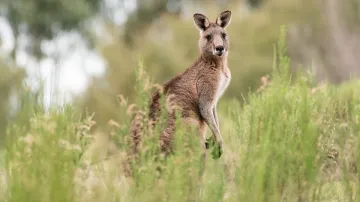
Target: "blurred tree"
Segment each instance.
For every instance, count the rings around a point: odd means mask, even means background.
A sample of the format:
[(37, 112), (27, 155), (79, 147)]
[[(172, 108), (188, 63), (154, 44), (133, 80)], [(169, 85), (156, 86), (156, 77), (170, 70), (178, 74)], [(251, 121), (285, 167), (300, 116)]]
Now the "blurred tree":
[(246, 0), (247, 4), (252, 8), (259, 8), (263, 2), (263, 0)]
[(13, 52), (13, 57), (15, 57), (19, 37), (22, 33), (29, 38), (28, 46), (29, 53), (32, 53), (35, 57), (40, 58), (43, 54), (40, 46), (43, 39), (52, 40), (61, 31), (65, 31), (76, 30), (83, 34), (86, 34), (86, 30), (83, 23), (92, 16), (96, 15), (100, 8), (102, 0), (36, 0), (3, 0), (0, 4), (0, 15), (4, 16), (9, 22), (13, 32), (15, 40), (15, 46)]
[(305, 68), (313, 67), (316, 71), (316, 76), (318, 80), (327, 80), (334, 83), (339, 83), (347, 80), (351, 78), (360, 76), (360, 67), (359, 69), (360, 59), (358, 56), (360, 52), (360, 1), (356, 0), (341, 1), (333, 0), (325, 1), (313, 1), (317, 2), (314, 6), (317, 11), (323, 15), (308, 21), (317, 23), (298, 24), (289, 28), (289, 50), (295, 65), (302, 64)]
[[(75, 31), (81, 34), (86, 42), (92, 42), (88, 31), (89, 26), (85, 23), (92, 17), (97, 15), (101, 8), (103, 0), (29, 0), (0, 0), (0, 16), (5, 18), (9, 23), (13, 33), (14, 39), (14, 47), (11, 55), (14, 60), (16, 59), (16, 54), (20, 47), (24, 47), (28, 54), (40, 60), (44, 55), (41, 45), (44, 40), (52, 40), (64, 32)], [(0, 62), (0, 142), (2, 142), (5, 129), (10, 120), (20, 121), (24, 126), (28, 120), (29, 113), (31, 114), (35, 107), (39, 97), (35, 95), (28, 90), (24, 88), (23, 82), (25, 77), (25, 70), (14, 65), (10, 66)], [(24, 42), (24, 36), (26, 39)]]
[(132, 13), (128, 16), (128, 19), (125, 24), (125, 28), (124, 39), (128, 46), (129, 45), (133, 45), (133, 41), (135, 36), (139, 33), (143, 33), (141, 32), (152, 23), (155, 19), (159, 17), (162, 13), (167, 11), (167, 6), (168, 0), (137, 0), (137, 9)]

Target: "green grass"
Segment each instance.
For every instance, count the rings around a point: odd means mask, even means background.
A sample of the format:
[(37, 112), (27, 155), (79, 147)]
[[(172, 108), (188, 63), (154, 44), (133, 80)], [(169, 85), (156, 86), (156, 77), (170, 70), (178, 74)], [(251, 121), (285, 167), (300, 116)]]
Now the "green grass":
[[(220, 124), (225, 146), (223, 156), (218, 160), (212, 160), (209, 150), (203, 179), (199, 175), (201, 168), (200, 153), (197, 136), (192, 131), (176, 130), (175, 153), (164, 161), (155, 161), (159, 150), (156, 140), (160, 130), (164, 125), (166, 119), (162, 119), (154, 134), (145, 129), (139, 160), (132, 165), (135, 169), (133, 179), (124, 177), (122, 162), (126, 156), (131, 107), (125, 100), (121, 101), (116, 111), (124, 116), (122, 122), (110, 121), (108, 126), (91, 129), (95, 123), (90, 116), (84, 116), (71, 105), (45, 112), (41, 110), (29, 112), (29, 122), (25, 128), (23, 118), (9, 126), (4, 161), (0, 152), (0, 200), (12, 202), (33, 201), (39, 202), (96, 201), (251, 201), (360, 201), (359, 178), (360, 98), (360, 82), (353, 81), (337, 86), (328, 85), (314, 93), (310, 76), (302, 73), (292, 78), (289, 72), (289, 61), (285, 54), (284, 45), (281, 40), (277, 47), (279, 63), (274, 63), (274, 70), (271, 84), (259, 93), (250, 93), (245, 103), (241, 104), (236, 100), (224, 100), (220, 102)], [(149, 79), (139, 70), (136, 90), (138, 97), (137, 108), (146, 111), (146, 97), (153, 91), (149, 87)], [(162, 167), (163, 172), (160, 176), (155, 169)]]

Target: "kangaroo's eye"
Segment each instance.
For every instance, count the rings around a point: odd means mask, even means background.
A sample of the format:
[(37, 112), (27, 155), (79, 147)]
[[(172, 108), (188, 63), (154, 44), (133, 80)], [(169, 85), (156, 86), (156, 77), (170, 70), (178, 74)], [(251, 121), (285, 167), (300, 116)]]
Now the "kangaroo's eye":
[(222, 37), (225, 38), (226, 38), (227, 34), (226, 36), (226, 33), (222, 33)]
[(209, 34), (205, 36), (208, 41), (210, 41), (212, 38), (213, 37)]

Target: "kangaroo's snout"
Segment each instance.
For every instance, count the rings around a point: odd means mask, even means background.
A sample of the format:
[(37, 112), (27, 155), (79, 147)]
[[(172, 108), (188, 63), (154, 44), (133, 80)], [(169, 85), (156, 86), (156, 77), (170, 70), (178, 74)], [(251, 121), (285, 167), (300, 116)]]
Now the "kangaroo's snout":
[(225, 51), (224, 46), (216, 46), (215, 49), (215, 55), (222, 56)]
[(224, 48), (223, 46), (217, 46), (216, 49), (216, 51), (221, 52), (225, 49)]

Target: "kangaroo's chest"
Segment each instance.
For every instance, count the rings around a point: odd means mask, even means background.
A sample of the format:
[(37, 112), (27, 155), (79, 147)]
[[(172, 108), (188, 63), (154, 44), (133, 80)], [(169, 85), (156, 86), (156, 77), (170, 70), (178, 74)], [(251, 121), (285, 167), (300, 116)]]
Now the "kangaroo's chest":
[(215, 96), (215, 104), (217, 103), (220, 98), (224, 93), (227, 88), (228, 87), (231, 80), (231, 74), (228, 68), (224, 69), (226, 70), (220, 72), (219, 77), (218, 84)]

